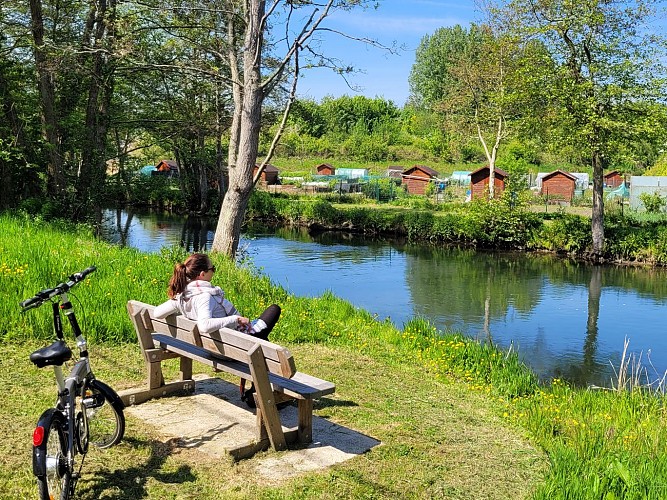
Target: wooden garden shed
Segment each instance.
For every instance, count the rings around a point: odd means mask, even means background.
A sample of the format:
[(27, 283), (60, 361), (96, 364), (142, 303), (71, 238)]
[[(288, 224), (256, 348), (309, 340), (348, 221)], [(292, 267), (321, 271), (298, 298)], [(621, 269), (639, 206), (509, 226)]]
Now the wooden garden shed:
[(542, 178), (541, 194), (546, 196), (550, 200), (559, 200), (571, 202), (574, 196), (577, 179), (576, 175), (560, 170), (556, 170), (549, 173)]
[[(263, 170), (259, 182), (268, 185), (274, 185), (279, 183), (278, 175), (279, 173), (279, 169), (271, 164), (267, 164)], [(259, 169), (259, 165), (255, 165), (253, 172), (253, 179)]]
[(402, 174), (402, 183), (407, 189), (408, 193), (413, 194), (425, 194), (428, 183), (436, 180), (438, 176), (438, 172), (428, 166), (420, 165), (415, 165), (405, 170)]
[[(482, 198), (488, 198), (489, 188), (488, 188), (490, 176), (490, 166), (484, 166), (470, 173), (471, 193), (471, 199)], [(496, 167), (494, 170), (494, 197), (499, 197), (503, 192), (505, 188), (505, 181), (508, 176), (508, 173)]]
[(151, 175), (156, 176), (178, 177), (179, 173), (178, 165), (175, 160), (160, 160), (155, 167), (155, 170), (151, 171)]
[(386, 173), (387, 177), (398, 179), (401, 179), (403, 171), (405, 170), (405, 167), (398, 165), (391, 165), (387, 167)]
[(604, 175), (603, 181), (606, 187), (615, 188), (621, 185), (624, 181), (623, 177), (618, 170), (614, 170)]
[(323, 163), (316, 166), (316, 174), (319, 175), (335, 175), (335, 167), (332, 165), (327, 163)]

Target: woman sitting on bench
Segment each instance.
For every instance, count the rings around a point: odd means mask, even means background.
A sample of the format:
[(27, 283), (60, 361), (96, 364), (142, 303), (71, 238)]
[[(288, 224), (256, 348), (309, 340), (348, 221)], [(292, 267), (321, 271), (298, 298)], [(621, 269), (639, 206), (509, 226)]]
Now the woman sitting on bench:
[[(225, 298), (223, 290), (210, 284), (216, 269), (206, 254), (193, 253), (182, 263), (176, 263), (168, 288), (169, 300), (156, 307), (154, 312), (155, 318), (163, 318), (177, 312), (196, 322), (201, 333), (208, 333), (224, 327), (234, 329), (252, 336), (266, 340), (279, 318), (281, 310), (278, 305), (272, 304), (255, 320), (251, 322), (249, 318), (241, 316), (233, 304)], [(250, 407), (254, 407), (254, 385), (246, 391), (244, 378), (240, 383), (241, 397)]]

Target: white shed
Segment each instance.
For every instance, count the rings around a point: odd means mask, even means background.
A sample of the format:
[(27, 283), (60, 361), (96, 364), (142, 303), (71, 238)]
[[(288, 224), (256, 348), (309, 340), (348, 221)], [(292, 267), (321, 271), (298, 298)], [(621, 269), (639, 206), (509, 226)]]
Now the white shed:
[(652, 194), (656, 193), (665, 198), (667, 198), (667, 176), (631, 176), (630, 181), (630, 192), (629, 203), (631, 208), (643, 211), (644, 207), (640, 199), (640, 194), (645, 193)]
[(336, 173), (335, 171), (336, 176), (340, 176), (345, 177), (349, 179), (356, 179), (365, 177), (369, 176), (368, 169), (343, 168), (336, 168)]

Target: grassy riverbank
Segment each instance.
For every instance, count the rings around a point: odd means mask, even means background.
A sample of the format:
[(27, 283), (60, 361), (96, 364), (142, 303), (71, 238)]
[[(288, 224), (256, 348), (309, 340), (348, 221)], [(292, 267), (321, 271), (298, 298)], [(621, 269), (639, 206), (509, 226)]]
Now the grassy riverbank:
[[(398, 200), (396, 205), (359, 204), (360, 199), (349, 196), (296, 197), (274, 196), (266, 192), (255, 192), (250, 201), (247, 214), (250, 218), (282, 224), (289, 224), (378, 235), (401, 236), (416, 242), (463, 245), (474, 248), (553, 252), (581, 259), (590, 258), (592, 251), (591, 220), (589, 216), (578, 215), (561, 210), (549, 212), (537, 212), (522, 197), (488, 201), (477, 200), (470, 203), (433, 203), (421, 196)], [(610, 209), (605, 218), (605, 244), (604, 259), (608, 262), (645, 264), (659, 266), (667, 265), (667, 217), (663, 214), (621, 213)]]
[[(276, 484), (263, 484), (251, 473), (265, 454), (237, 464), (216, 461), (162, 442), (150, 427), (130, 418), (125, 442), (112, 450), (92, 453), (85, 463), (80, 498), (258, 498), (386, 498), (663, 498), (667, 482), (667, 455), (663, 445), (667, 427), (664, 397), (644, 390), (575, 390), (558, 381), (543, 388), (515, 356), (449, 333), (443, 335), (417, 318), (400, 330), (331, 295), (310, 299), (293, 297), (264, 278), (216, 257), (216, 280), (241, 310), (252, 316), (272, 301), (283, 305), (284, 315), (272, 338), (291, 348), (301, 369), (337, 383), (337, 394), (316, 404), (316, 414), (383, 441), (366, 454), (319, 473), (311, 473)], [(0, 216), (0, 292), (2, 296), (2, 383), (6, 389), (0, 411), (4, 439), (0, 447), (0, 495), (9, 499), (35, 496), (30, 461), (30, 436), (38, 414), (53, 401), (52, 374), (32, 367), (27, 358), (32, 349), (43, 345), (50, 327), (46, 308), (20, 315), (17, 302), (73, 272), (95, 263), (99, 270), (75, 291), (84, 313), (81, 317), (93, 343), (93, 362), (99, 377), (118, 389), (134, 386), (144, 380), (143, 364), (124, 306), (130, 297), (154, 303), (162, 300), (174, 260), (183, 256), (180, 250), (167, 250), (152, 256), (94, 241), (85, 229), (36, 223), (27, 219)]]

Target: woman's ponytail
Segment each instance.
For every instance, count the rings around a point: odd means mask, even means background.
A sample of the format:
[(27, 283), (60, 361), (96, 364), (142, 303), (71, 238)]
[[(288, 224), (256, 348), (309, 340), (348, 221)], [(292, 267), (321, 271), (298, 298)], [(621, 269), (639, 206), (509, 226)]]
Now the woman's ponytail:
[(178, 263), (174, 266), (174, 270), (168, 286), (168, 296), (173, 299), (177, 295), (183, 292), (186, 288), (188, 283), (193, 280), (197, 279), (201, 272), (207, 271), (211, 266), (210, 260), (206, 254), (198, 253), (193, 253), (186, 259), (184, 263)]
[(188, 280), (186, 274), (186, 266), (182, 263), (178, 262), (174, 267), (174, 271), (169, 283), (168, 290), (168, 294), (169, 298), (173, 299), (177, 295), (183, 292), (186, 288)]

